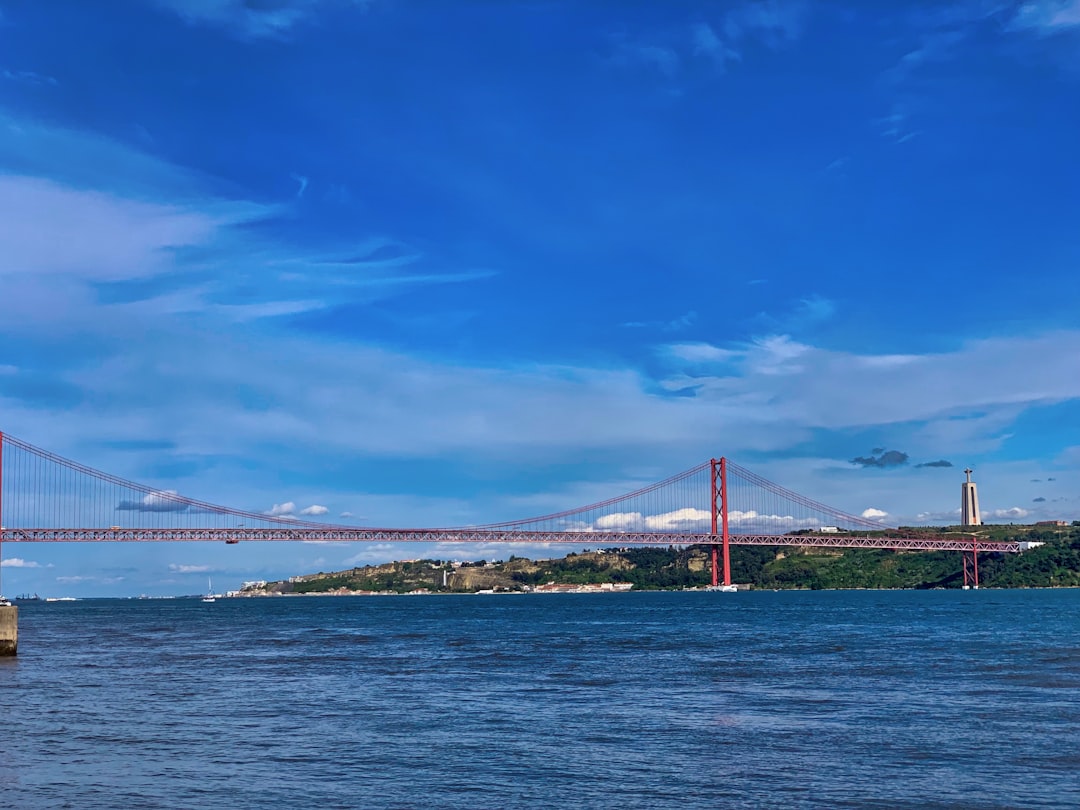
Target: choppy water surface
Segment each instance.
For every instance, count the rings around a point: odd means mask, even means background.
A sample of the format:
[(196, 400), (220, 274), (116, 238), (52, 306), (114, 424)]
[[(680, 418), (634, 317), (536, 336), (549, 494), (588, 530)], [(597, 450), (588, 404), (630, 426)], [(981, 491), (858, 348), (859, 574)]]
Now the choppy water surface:
[(0, 805), (13, 808), (218, 807), (496, 808), (517, 807), (1080, 807), (1080, 591), (982, 591), (482, 596), (142, 601), (109, 600), (22, 606), (19, 659), (0, 662)]

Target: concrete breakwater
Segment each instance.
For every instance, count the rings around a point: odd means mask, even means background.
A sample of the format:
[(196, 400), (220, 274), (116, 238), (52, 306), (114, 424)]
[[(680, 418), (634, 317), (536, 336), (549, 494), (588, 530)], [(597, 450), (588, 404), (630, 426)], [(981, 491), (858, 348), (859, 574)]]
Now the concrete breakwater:
[(18, 628), (18, 608), (14, 606), (0, 606), (0, 657), (17, 655)]

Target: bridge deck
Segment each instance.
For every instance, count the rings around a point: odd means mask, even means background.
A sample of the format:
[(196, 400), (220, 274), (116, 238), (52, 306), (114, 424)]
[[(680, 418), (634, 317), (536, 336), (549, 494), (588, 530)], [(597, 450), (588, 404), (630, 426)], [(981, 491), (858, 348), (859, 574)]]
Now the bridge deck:
[[(550, 543), (601, 546), (721, 544), (720, 535), (690, 533), (574, 532), (479, 529), (407, 529), (276, 527), (272, 528), (198, 529), (141, 529), (135, 528), (85, 529), (61, 529), (7, 528), (0, 531), (0, 542), (189, 542), (193, 541), (244, 542), (262, 541), (325, 542), (383, 542), (539, 544)], [(729, 540), (732, 545), (886, 549), (918, 551), (972, 551), (1019, 553), (1020, 542), (984, 541), (968, 537), (904, 537), (841, 535), (743, 535), (731, 534)]]

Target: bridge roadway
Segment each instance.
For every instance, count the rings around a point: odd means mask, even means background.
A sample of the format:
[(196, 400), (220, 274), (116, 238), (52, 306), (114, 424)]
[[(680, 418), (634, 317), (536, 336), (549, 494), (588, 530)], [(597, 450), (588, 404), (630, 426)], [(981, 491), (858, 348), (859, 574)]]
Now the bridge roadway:
[[(131, 528), (88, 529), (63, 529), (7, 528), (0, 530), (0, 542), (140, 542), (215, 541), (229, 544), (258, 541), (328, 542), (402, 542), (531, 544), (553, 543), (603, 546), (721, 544), (721, 535), (690, 533), (531, 531), (512, 529), (408, 529), (276, 527), (272, 528), (145, 529)], [(884, 549), (918, 551), (971, 551), (1019, 553), (1020, 542), (984, 541), (969, 536), (944, 538), (841, 535), (752, 535), (730, 534), (730, 545)]]

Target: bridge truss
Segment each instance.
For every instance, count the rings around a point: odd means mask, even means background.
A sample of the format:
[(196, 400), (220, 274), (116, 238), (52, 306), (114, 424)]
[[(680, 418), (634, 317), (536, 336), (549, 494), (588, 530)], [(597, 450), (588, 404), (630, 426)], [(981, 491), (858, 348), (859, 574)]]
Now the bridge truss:
[(4, 542), (222, 542), (230, 544), (253, 542), (473, 543), (519, 545), (570, 544), (578, 546), (703, 545), (711, 548), (712, 585), (731, 584), (730, 545), (820, 548), (860, 548), (908, 551), (963, 551), (965, 579), (977, 585), (977, 552), (1019, 553), (1020, 543), (983, 541), (971, 535), (935, 535), (891, 529), (878, 522), (837, 510), (779, 486), (724, 458), (714, 459), (647, 487), (583, 507), (527, 519), (478, 526), (447, 528), (374, 528), (334, 524), (221, 506), (180, 495), (175, 491), (145, 486), (87, 467), (0, 433), (0, 549)]

